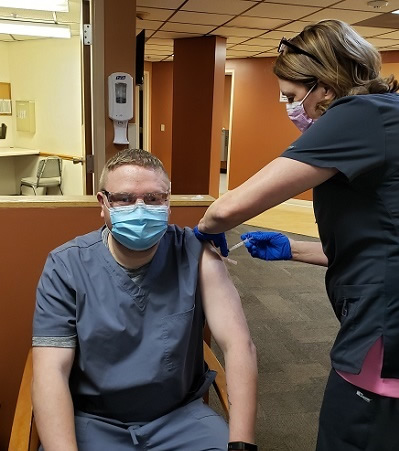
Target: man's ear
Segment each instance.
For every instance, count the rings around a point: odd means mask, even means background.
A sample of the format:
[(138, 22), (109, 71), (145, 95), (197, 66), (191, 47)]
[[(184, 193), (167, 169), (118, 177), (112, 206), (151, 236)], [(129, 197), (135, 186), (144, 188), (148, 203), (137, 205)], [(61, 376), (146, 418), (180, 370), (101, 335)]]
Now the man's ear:
[(104, 208), (106, 208), (104, 202), (104, 197), (103, 193), (99, 192), (98, 192), (96, 196), (99, 203), (101, 207), (101, 211), (100, 215), (103, 219), (104, 217)]

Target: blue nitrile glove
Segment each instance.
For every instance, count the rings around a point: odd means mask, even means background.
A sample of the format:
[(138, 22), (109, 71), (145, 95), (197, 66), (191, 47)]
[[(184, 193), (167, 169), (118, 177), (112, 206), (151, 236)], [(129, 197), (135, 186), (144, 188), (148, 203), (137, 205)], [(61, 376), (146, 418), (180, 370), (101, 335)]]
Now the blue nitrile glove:
[(246, 240), (245, 245), (252, 257), (267, 260), (287, 260), (292, 259), (291, 248), (289, 240), (286, 235), (276, 232), (266, 232), (256, 231), (254, 232), (249, 232), (241, 235), (241, 240)]
[(223, 257), (227, 257), (229, 252), (225, 235), (225, 233), (209, 234), (200, 232), (197, 226), (195, 226), (193, 230), (194, 233), (197, 239), (201, 241), (208, 241), (213, 243), (216, 248), (220, 248), (220, 252)]

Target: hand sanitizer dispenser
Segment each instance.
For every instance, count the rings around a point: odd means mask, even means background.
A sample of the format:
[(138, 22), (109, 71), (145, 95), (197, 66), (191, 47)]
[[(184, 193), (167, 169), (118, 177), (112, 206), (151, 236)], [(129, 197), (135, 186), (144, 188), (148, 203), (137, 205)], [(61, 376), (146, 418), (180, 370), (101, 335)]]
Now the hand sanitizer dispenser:
[(109, 117), (114, 121), (114, 144), (129, 144), (127, 137), (127, 125), (129, 120), (133, 118), (133, 79), (129, 74), (121, 72), (117, 72), (111, 74), (108, 78), (109, 108)]

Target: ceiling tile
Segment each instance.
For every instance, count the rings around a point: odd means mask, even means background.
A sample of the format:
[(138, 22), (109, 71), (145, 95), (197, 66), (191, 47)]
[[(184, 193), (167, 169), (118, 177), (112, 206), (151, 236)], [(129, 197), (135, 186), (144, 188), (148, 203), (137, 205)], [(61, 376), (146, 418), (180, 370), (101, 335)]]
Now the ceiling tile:
[(235, 16), (229, 15), (223, 15), (202, 13), (182, 11), (178, 11), (170, 20), (171, 22), (188, 23), (194, 24), (209, 25), (218, 26), (232, 19)]
[(136, 8), (136, 13), (141, 12), (145, 13), (144, 17), (142, 17), (146, 20), (155, 20), (164, 21), (168, 19), (173, 13), (173, 11), (168, 9), (153, 8), (149, 8), (139, 7), (141, 8)]
[(368, 41), (373, 45), (376, 47), (384, 47), (396, 44), (399, 44), (399, 40), (396, 40), (396, 42), (392, 40), (379, 38), (369, 38)]
[(173, 48), (172, 50), (156, 48), (148, 48), (146, 45), (145, 50), (145, 54), (148, 55), (152, 55), (167, 56), (173, 54)]
[(371, 27), (357, 26), (353, 26), (353, 27), (362, 37), (366, 38), (380, 35), (381, 34), (385, 34), (395, 30), (391, 29), (383, 28)]
[(327, 7), (336, 3), (337, 3), (337, 0), (272, 0), (267, 3), (286, 4), (303, 6), (316, 7)]
[(202, 34), (191, 33), (175, 32), (162, 31), (162, 28), (161, 30), (156, 32), (153, 37), (160, 38), (177, 39), (181, 38), (185, 38), (202, 36)]
[(276, 46), (269, 46), (265, 48), (264, 46), (249, 45), (246, 43), (244, 44), (238, 44), (231, 48), (231, 50), (243, 50), (251, 52), (264, 52), (265, 50), (269, 50)]
[(173, 47), (174, 41), (173, 43), (173, 39), (167, 39), (155, 38), (151, 38), (146, 40), (146, 44), (161, 46), (169, 46)]
[(184, 5), (184, 0), (136, 0), (136, 9), (139, 9), (139, 7), (154, 7), (159, 8), (176, 9), (182, 5), (183, 3)]
[(214, 29), (214, 26), (204, 25), (193, 24), (189, 24), (177, 23), (168, 22), (162, 27), (161, 31), (171, 31), (184, 32), (191, 33), (206, 34)]
[(236, 44), (244, 41), (248, 39), (249, 38), (243, 37), (228, 37), (227, 40), (227, 44)]
[(137, 20), (136, 25), (136, 32), (140, 27), (140, 29), (151, 30), (155, 30), (159, 28), (164, 22), (163, 21), (147, 20)]
[(388, 6), (380, 8), (373, 8), (367, 5), (368, 0), (363, 1), (355, 0), (345, 0), (336, 5), (331, 8), (347, 9), (379, 13), (385, 13), (393, 11), (399, 8), (399, 0), (389, 0)]
[(195, 11), (199, 12), (206, 11), (210, 13), (237, 15), (242, 13), (248, 9), (252, 6), (257, 5), (257, 2), (253, 1), (231, 0), (200, 0), (202, 1), (194, 0), (189, 0), (182, 8), (182, 10), (191, 11)]
[[(309, 25), (311, 22), (296, 21), (289, 24), (278, 28), (278, 30), (285, 31), (293, 32), (293, 36), (299, 33), (303, 30), (305, 26)], [(287, 35), (286, 35), (286, 37), (291, 37)]]
[(370, 18), (378, 15), (378, 13), (372, 12), (364, 12), (348, 10), (340, 9), (335, 9), (329, 8), (311, 15), (306, 18), (307, 21), (316, 22), (320, 20), (329, 19), (336, 19), (344, 21), (350, 24), (356, 23)]
[(390, 32), (382, 37), (386, 38), (399, 39), (399, 32), (398, 30), (396, 31)]
[(317, 12), (320, 8), (316, 7), (298, 6), (278, 4), (268, 3), (262, 3), (244, 14), (250, 16), (263, 17), (285, 19), (298, 19), (304, 16)]
[[(197, 37), (206, 34), (219, 35), (227, 38), (227, 47), (235, 51), (234, 57), (246, 57), (260, 54), (266, 57), (275, 56), (279, 40), (283, 37), (291, 38), (301, 32), (305, 26), (323, 19), (334, 18), (353, 24), (355, 29), (363, 36), (374, 43), (379, 48), (389, 48), (396, 45), (399, 33), (399, 27), (380, 25), (372, 21), (368, 23), (367, 18), (381, 18), (388, 9), (373, 10), (368, 7), (365, 0), (263, 0), (137, 0), (137, 9), (150, 13), (143, 21), (137, 21), (137, 27), (148, 29), (147, 38), (154, 43), (147, 47), (149, 53), (156, 52), (157, 47), (164, 55), (173, 49), (173, 39), (188, 37)], [(389, 0), (389, 9), (399, 9), (399, 0)], [(162, 26), (159, 32), (153, 32), (155, 24), (160, 25), (161, 21), (166, 21), (171, 17), (169, 21)], [(304, 20), (294, 20), (303, 16)], [(169, 47), (160, 43), (169, 43)], [(327, 9), (320, 11), (321, 7)], [(156, 46), (157, 41), (160, 45)]]
[(279, 56), (277, 52), (269, 51), (271, 52), (256, 54), (258, 55), (254, 55), (254, 58), (267, 58)]
[(232, 58), (243, 58), (252, 57), (260, 52), (256, 53), (241, 52), (239, 51), (235, 52), (232, 50), (226, 54), (226, 57), (227, 59)]
[(257, 45), (261, 47), (271, 47), (278, 46), (279, 43), (281, 39), (281, 35), (280, 37), (276, 39), (258, 38), (251, 39), (246, 41), (245, 44), (252, 45)]
[(214, 34), (227, 37), (229, 36), (244, 37), (253, 37), (258, 36), (264, 33), (265, 30), (259, 29), (238, 28), (234, 27), (230, 27), (224, 26), (225, 27), (220, 27), (218, 28), (213, 32), (210, 34)]
[(164, 44), (152, 43), (152, 40), (150, 40), (146, 42), (145, 47), (147, 49), (150, 51), (151, 50), (157, 49), (169, 51), (173, 51), (173, 48), (174, 44), (173, 40), (170, 40), (171, 44), (165, 45)]
[[(268, 38), (277, 40), (281, 40), (282, 37), (288, 38), (288, 39), (293, 37), (297, 35), (299, 31), (289, 31), (284, 29), (289, 27), (287, 26), (288, 27), (284, 27), (277, 29), (279, 30), (275, 30), (268, 32), (266, 32), (262, 38)], [(303, 25), (300, 30), (300, 32), (303, 28)]]
[(228, 26), (236, 26), (243, 27), (264, 29), (265, 31), (268, 29), (272, 29), (282, 25), (287, 22), (284, 20), (274, 18), (254, 17), (241, 16), (236, 18), (229, 22)]

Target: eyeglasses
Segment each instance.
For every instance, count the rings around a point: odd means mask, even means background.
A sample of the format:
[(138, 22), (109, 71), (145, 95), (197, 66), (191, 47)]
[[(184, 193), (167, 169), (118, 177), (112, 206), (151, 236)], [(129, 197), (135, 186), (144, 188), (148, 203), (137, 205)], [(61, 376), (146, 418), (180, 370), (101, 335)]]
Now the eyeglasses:
[(298, 54), (302, 54), (307, 56), (315, 61), (322, 66), (323, 66), (322, 62), (315, 56), (308, 52), (298, 47), (285, 38), (282, 38), (279, 44), (278, 49), (278, 53), (283, 53), (286, 48), (287, 47), (291, 49), (294, 53)]
[(102, 190), (101, 192), (105, 195), (108, 201), (111, 206), (123, 206), (134, 205), (139, 198), (143, 200), (146, 205), (162, 205), (168, 200), (170, 193), (169, 191), (165, 192), (159, 192), (139, 194), (127, 193), (115, 193)]

